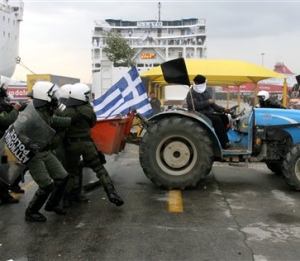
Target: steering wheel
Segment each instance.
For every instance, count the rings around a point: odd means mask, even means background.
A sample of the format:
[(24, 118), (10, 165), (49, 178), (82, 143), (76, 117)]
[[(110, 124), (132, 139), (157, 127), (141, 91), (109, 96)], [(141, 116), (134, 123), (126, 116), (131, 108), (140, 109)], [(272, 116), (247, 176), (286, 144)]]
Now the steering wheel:
[(232, 118), (236, 118), (238, 116), (236, 112), (236, 109), (240, 106), (238, 105), (234, 105), (234, 106), (230, 108), (228, 113), (231, 114)]

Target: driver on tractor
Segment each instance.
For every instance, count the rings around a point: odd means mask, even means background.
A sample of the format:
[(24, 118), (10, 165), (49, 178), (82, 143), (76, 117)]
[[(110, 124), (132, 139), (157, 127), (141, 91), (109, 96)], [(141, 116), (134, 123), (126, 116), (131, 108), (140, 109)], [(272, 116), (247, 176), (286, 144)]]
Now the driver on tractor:
[(224, 113), (229, 111), (223, 107), (216, 104), (210, 93), (206, 88), (206, 79), (203, 75), (198, 75), (193, 79), (194, 83), (191, 87), (187, 95), (186, 100), (188, 109), (191, 110), (197, 111), (203, 114), (210, 119), (223, 149), (229, 149), (233, 147), (228, 138), (226, 131), (229, 125), (228, 116)]

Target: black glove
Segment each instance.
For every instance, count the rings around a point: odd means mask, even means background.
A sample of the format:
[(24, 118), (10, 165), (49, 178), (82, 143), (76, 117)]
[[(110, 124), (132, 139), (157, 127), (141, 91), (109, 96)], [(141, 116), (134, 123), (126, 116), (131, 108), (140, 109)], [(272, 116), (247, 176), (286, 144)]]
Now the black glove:
[(24, 102), (25, 103), (21, 103), (21, 108), (20, 106), (19, 111), (22, 111), (26, 109), (24, 108), (26, 108), (28, 104)]
[(84, 117), (80, 114), (78, 114), (74, 115), (71, 119), (71, 124), (78, 125), (82, 122), (83, 118)]

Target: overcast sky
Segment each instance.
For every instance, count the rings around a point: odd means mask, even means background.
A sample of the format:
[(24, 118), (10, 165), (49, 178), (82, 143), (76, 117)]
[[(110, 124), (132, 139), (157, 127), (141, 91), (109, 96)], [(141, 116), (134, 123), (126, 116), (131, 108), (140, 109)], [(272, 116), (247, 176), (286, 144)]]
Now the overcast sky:
[[(243, 0), (231, 1), (220, 1), (208, 0), (206, 1), (161, 1), (161, 20), (171, 20), (192, 18), (205, 19), (207, 26), (207, 49), (208, 59), (230, 59), (241, 60), (261, 65), (273, 70), (276, 62), (283, 62), (293, 73), (300, 74), (300, 0), (264, 1), (247, 1)], [(39, 74), (45, 73), (80, 78), (82, 82), (91, 83), (92, 76), (91, 67), (91, 38), (95, 20), (115, 19), (130, 20), (152, 20), (158, 18), (158, 1), (120, 1), (83, 0), (79, 1), (73, 0), (58, 1), (52, 0), (23, 0), (25, 5), (20, 37), (20, 52), (21, 62), (33, 72)], [(26, 75), (32, 73), (18, 64), (12, 79), (26, 80)]]

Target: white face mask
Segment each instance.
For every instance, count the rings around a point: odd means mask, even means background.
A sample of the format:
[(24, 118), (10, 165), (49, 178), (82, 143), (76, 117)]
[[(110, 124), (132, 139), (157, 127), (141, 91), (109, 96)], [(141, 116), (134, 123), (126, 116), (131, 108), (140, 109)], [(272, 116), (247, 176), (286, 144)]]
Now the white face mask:
[(198, 93), (203, 93), (206, 89), (206, 82), (202, 84), (197, 84), (197, 86), (194, 82), (193, 86), (193, 89)]

